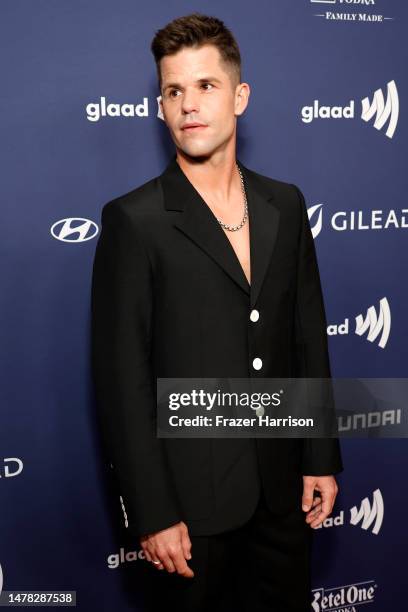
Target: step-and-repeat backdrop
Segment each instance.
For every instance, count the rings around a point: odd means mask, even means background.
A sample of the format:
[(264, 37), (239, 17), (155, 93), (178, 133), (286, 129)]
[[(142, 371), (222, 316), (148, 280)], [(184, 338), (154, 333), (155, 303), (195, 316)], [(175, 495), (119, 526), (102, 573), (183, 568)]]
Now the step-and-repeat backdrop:
[[(90, 281), (102, 205), (161, 173), (175, 149), (157, 107), (158, 88), (150, 43), (155, 31), (174, 18), (196, 10), (222, 18), (237, 37), (243, 59), (243, 78), (252, 88), (249, 106), (239, 121), (238, 156), (245, 165), (263, 174), (298, 185), (305, 195), (319, 262), (327, 314), (332, 373), (336, 377), (407, 377), (407, 275), (408, 271), (407, 132), (404, 101), (407, 94), (407, 6), (405, 0), (244, 0), (209, 2), (106, 0), (2, 0), (1, 7), (1, 194), (1, 307), (0, 590), (76, 591), (78, 608), (85, 611), (143, 610), (137, 591), (143, 557), (139, 543), (127, 537), (119, 496), (101, 456), (90, 371)], [(406, 439), (380, 439), (374, 434), (366, 439), (342, 440), (345, 470), (338, 478), (340, 490), (332, 516), (314, 534), (312, 607), (313, 611), (369, 610), (406, 609), (405, 553), (408, 456)]]

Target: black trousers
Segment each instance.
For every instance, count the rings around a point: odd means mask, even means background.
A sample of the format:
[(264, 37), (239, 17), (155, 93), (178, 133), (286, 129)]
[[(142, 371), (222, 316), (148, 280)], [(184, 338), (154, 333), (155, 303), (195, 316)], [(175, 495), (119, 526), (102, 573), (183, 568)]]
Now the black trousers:
[(147, 562), (147, 570), (144, 582), (144, 611), (149, 612), (170, 611), (187, 612), (310, 612), (310, 564), (311, 545), (313, 530), (305, 521), (305, 516), (299, 499), (299, 509), (282, 516), (275, 515), (269, 512), (262, 492), (256, 511), (246, 524), (234, 530), (210, 536), (192, 536), (192, 559), (187, 562), (196, 575), (192, 578), (185, 578), (175, 573), (169, 573), (164, 569), (159, 571)]

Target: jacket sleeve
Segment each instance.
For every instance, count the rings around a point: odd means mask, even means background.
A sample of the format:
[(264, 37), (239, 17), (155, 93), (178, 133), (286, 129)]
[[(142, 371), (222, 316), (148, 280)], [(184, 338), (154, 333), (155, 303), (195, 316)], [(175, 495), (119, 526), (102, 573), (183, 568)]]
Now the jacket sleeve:
[(108, 453), (119, 485), (128, 521), (129, 534), (139, 536), (161, 530), (182, 520), (171, 478), (166, 462), (161, 439), (156, 437), (156, 384), (151, 365), (151, 335), (153, 311), (152, 271), (149, 258), (128, 211), (114, 199), (102, 208), (101, 232), (97, 243), (93, 266), (91, 307), (92, 325), (92, 370), (98, 417), (104, 446)]
[[(296, 376), (300, 378), (331, 378), (327, 336), (327, 323), (315, 247), (303, 194), (294, 184), (299, 200), (301, 224), (298, 259), (295, 314), (295, 343), (297, 355), (297, 367)], [(302, 475), (313, 475), (317, 476), (334, 474), (343, 471), (343, 467), (339, 440), (335, 438), (306, 438), (303, 445), (302, 466)]]

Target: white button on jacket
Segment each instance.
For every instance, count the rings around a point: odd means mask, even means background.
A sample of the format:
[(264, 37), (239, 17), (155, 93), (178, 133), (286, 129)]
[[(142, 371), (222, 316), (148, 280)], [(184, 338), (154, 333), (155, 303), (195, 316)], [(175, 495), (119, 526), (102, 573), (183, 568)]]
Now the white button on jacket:
[(259, 316), (259, 311), (255, 309), (253, 309), (250, 314), (250, 319), (253, 323), (254, 322), (258, 321), (260, 314)]
[(254, 369), (259, 370), (262, 368), (262, 360), (258, 357), (253, 360), (253, 365)]

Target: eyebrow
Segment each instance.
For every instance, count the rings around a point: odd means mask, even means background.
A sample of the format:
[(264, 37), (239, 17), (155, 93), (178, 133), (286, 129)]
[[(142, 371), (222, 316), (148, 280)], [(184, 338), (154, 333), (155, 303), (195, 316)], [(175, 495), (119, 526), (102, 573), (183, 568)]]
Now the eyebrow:
[[(199, 79), (196, 80), (196, 83), (200, 83), (212, 81), (215, 82), (222, 84), (222, 81), (216, 77), (209, 76), (207, 77), (203, 77)], [(175, 82), (171, 82), (171, 83), (166, 84), (164, 88), (163, 87), (163, 92), (167, 90), (169, 88), (180, 88), (181, 86), (180, 84)]]

